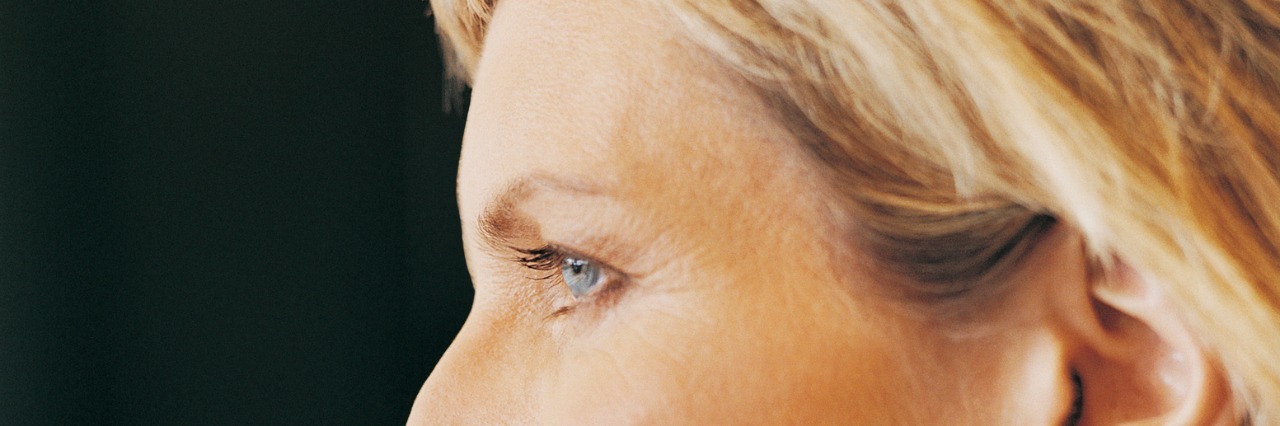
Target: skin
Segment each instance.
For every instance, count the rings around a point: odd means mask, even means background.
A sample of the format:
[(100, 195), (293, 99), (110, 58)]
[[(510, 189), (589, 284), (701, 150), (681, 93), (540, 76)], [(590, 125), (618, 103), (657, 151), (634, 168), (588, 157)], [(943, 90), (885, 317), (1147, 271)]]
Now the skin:
[[(409, 422), (439, 424), (657, 424), (754, 423), (1057, 424), (1069, 415), (1074, 395), (1070, 374), (1102, 327), (1091, 322), (1091, 296), (1079, 239), (1069, 230), (1052, 231), (993, 299), (965, 307), (966, 316), (947, 315), (946, 308), (890, 297), (893, 280), (854, 267), (850, 259), (866, 255), (834, 239), (833, 215), (816, 165), (747, 84), (686, 41), (673, 18), (643, 1), (502, 1), (491, 24), (475, 81), (458, 180), (458, 196), (468, 263), (477, 295), (469, 319), (422, 389)], [(550, 244), (567, 248), (601, 266), (607, 279), (592, 293), (575, 300), (556, 271), (531, 271), (516, 260), (526, 251)], [(1133, 419), (1143, 412), (1094, 419)], [(1135, 400), (1142, 408), (1163, 403)]]

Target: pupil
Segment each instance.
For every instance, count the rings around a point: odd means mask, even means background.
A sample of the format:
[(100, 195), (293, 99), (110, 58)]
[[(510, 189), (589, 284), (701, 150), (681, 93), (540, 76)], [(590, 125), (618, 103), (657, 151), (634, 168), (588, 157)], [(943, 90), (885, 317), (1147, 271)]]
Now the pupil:
[(586, 263), (586, 262), (582, 260), (574, 259), (570, 259), (568, 262), (570, 268), (574, 274), (580, 274)]

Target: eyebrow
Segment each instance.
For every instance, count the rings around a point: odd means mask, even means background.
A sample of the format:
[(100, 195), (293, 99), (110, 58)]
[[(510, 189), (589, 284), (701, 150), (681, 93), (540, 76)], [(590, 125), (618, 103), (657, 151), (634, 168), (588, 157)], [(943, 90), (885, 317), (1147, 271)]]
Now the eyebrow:
[(503, 248), (518, 235), (532, 234), (531, 224), (518, 213), (518, 206), (539, 192), (548, 190), (586, 196), (600, 195), (604, 193), (601, 188), (577, 179), (540, 172), (536, 172), (520, 176), (512, 180), (487, 203), (478, 220), (477, 230), (483, 241), (491, 248)]

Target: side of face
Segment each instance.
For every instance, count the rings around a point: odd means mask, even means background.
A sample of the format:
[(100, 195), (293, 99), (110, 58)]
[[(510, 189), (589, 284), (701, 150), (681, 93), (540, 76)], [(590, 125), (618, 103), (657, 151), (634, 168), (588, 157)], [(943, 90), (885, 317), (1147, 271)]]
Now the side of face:
[[(1063, 331), (1047, 319), (1068, 314), (1049, 301), (1085, 297), (1079, 288), (1055, 284), (1086, 280), (1078, 242), (1066, 233), (1053, 233), (1029, 261), (1043, 266), (1012, 278), (1020, 284), (963, 321), (944, 321), (931, 310), (885, 296), (890, 280), (836, 264), (864, 254), (839, 244), (824, 183), (794, 137), (742, 80), (702, 55), (680, 36), (674, 20), (645, 2), (512, 0), (501, 3), (490, 29), (476, 78), (458, 179), (458, 196), (468, 262), (477, 296), (466, 324), (423, 388), (409, 422), (498, 424), (818, 422), (1055, 424), (1068, 415), (1073, 402), (1070, 368), (1064, 367)], [(587, 295), (573, 297), (558, 266), (533, 271), (519, 260), (551, 246), (598, 267), (603, 277)]]

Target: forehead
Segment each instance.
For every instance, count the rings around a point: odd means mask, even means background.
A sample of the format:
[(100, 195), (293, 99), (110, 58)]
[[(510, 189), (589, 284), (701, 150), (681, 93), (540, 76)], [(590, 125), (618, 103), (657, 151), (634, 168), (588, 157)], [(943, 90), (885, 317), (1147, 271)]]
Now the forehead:
[(679, 222), (719, 215), (763, 194), (793, 197), (803, 169), (794, 140), (743, 80), (723, 68), (683, 38), (675, 20), (643, 1), (568, 1), (512, 0), (501, 3), (489, 30), (476, 76), (459, 180), (459, 199), (464, 222), (472, 219), (510, 183), (528, 175), (554, 175), (571, 181), (588, 182), (637, 211), (653, 212), (646, 220)]

